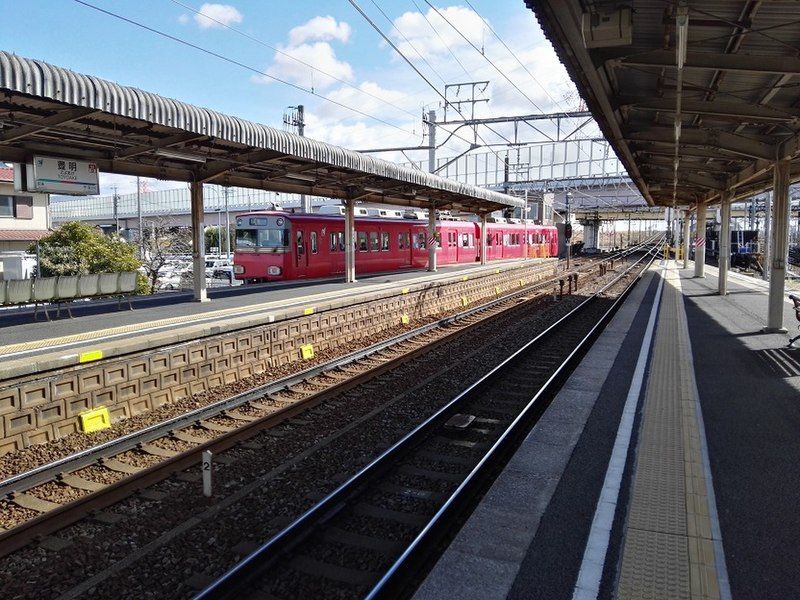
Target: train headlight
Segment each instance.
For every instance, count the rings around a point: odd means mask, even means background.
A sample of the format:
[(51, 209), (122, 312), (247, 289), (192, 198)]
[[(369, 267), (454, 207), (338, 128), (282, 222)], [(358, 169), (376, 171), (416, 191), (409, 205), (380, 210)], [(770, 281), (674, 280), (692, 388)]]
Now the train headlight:
[(267, 274), (269, 275), (278, 276), (276, 275), (281, 275), (282, 271), (281, 267), (275, 266), (269, 266), (267, 270)]
[(233, 272), (236, 274), (242, 274), (246, 271), (243, 265), (234, 264), (233, 268)]

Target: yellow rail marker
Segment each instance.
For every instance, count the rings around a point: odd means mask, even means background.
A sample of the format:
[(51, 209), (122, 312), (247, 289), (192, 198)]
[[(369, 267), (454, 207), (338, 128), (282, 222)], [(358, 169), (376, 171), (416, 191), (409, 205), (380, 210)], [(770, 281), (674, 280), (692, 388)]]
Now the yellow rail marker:
[(408, 315), (407, 314), (403, 314), (402, 316), (401, 314), (401, 324), (406, 325), (407, 325), (410, 323), (410, 319)]
[(519, 285), (520, 287), (524, 286), (524, 280), (520, 279), (519, 281)]
[(111, 427), (109, 410), (104, 406), (99, 407), (79, 414), (79, 420), (81, 431), (85, 433), (91, 433)]
[(495, 291), (496, 295), (498, 295), (502, 292), (501, 291), (499, 286), (495, 286)]
[(466, 275), (462, 277), (462, 281), (467, 281), (469, 279), (468, 276), (466, 276)]
[(308, 360), (314, 358), (314, 350), (312, 344), (301, 345), (301, 356), (303, 360)]
[(469, 303), (468, 299), (466, 296), (462, 296), (461, 298), (461, 302), (462, 306), (466, 307)]
[(79, 355), (79, 363), (84, 363), (99, 360), (103, 358), (103, 350), (94, 350), (90, 351), (84, 352)]
[(498, 274), (502, 271), (499, 269), (495, 269), (495, 273)]
[(304, 309), (304, 315), (310, 315), (314, 313), (315, 311), (314, 307), (308, 307)]
[(409, 288), (403, 288), (401, 291), (402, 295), (403, 293), (404, 295), (409, 293)]

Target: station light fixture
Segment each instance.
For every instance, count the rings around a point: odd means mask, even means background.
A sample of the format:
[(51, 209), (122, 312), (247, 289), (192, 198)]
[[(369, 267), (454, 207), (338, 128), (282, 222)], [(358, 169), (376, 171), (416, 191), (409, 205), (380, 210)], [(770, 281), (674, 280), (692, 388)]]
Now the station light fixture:
[(176, 150), (165, 148), (159, 148), (154, 151), (155, 155), (166, 158), (170, 158), (180, 160), (184, 160), (192, 162), (202, 163), (206, 163), (206, 157)]
[(284, 176), (287, 178), (312, 183), (316, 183), (316, 178), (311, 175), (307, 175), (299, 173), (288, 173)]

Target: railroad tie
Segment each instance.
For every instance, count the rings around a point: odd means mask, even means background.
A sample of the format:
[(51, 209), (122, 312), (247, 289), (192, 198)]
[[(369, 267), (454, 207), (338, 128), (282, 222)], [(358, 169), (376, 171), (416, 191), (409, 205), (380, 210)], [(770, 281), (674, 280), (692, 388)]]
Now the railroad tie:
[(17, 505), (21, 507), (43, 513), (53, 510), (61, 506), (60, 504), (46, 500), (44, 500), (30, 494), (20, 492), (11, 494), (11, 500)]
[(106, 487), (104, 484), (86, 479), (74, 474), (63, 474), (59, 476), (59, 480), (65, 484), (77, 489), (88, 491), (96, 491)]
[(171, 433), (172, 437), (185, 442), (196, 444), (202, 444), (209, 440), (201, 437), (194, 436), (187, 432), (182, 430), (178, 430)]
[(323, 539), (328, 542), (335, 543), (339, 543), (355, 547), (364, 548), (379, 552), (391, 557), (402, 551), (405, 548), (402, 542), (359, 534), (348, 531), (335, 527), (330, 527), (323, 534)]
[(384, 520), (393, 521), (416, 527), (421, 527), (428, 523), (429, 518), (428, 516), (398, 511), (376, 506), (371, 504), (360, 502), (353, 509), (356, 514)]
[(170, 458), (179, 453), (173, 450), (166, 449), (151, 443), (143, 443), (139, 445), (139, 449), (144, 452), (152, 455), (157, 456), (164, 458)]
[(377, 578), (377, 574), (356, 569), (347, 568), (331, 564), (304, 556), (296, 556), (290, 562), (290, 566), (298, 571), (310, 575), (357, 586), (367, 586), (374, 582)]
[(101, 465), (113, 471), (125, 474), (135, 474), (142, 470), (141, 468), (121, 461), (114, 458), (104, 458), (99, 461)]

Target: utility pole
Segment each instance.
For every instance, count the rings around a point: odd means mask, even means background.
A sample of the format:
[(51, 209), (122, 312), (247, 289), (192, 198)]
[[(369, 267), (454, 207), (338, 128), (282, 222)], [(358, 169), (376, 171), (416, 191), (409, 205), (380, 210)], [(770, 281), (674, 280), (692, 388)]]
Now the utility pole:
[(566, 213), (566, 220), (564, 228), (566, 243), (566, 270), (569, 270), (570, 266), (571, 252), (571, 245), (572, 227), (570, 221), (570, 208), (569, 204), (571, 195), (568, 191), (565, 195)]
[[(299, 136), (304, 137), (304, 130), (305, 126), (304, 117), (304, 105), (286, 107), (288, 112), (284, 112), (283, 119), (284, 125), (289, 129), (295, 129)], [(300, 194), (301, 213), (311, 213), (311, 200), (304, 194)]]
[(226, 229), (225, 233), (226, 247), (226, 257), (229, 261), (231, 257), (230, 230), (230, 224), (229, 203), (228, 198), (229, 192), (229, 188), (226, 186), (224, 189), (224, 199), (225, 221)]
[(119, 227), (118, 204), (118, 200), (117, 187), (113, 185), (113, 215), (115, 222), (115, 233), (118, 237), (119, 233)]
[(138, 227), (139, 247), (139, 256), (140, 260), (144, 260), (144, 234), (143, 221), (141, 197), (141, 188), (140, 177), (136, 176), (137, 198)]
[[(436, 256), (436, 217), (435, 202), (431, 199), (428, 218), (428, 256), (429, 262), (428, 267), (428, 271), (433, 272), (437, 271)], [(428, 112), (428, 147), (428, 167), (430, 174), (436, 171), (436, 111), (432, 110)]]

